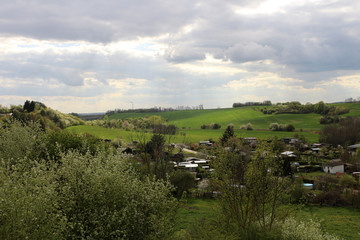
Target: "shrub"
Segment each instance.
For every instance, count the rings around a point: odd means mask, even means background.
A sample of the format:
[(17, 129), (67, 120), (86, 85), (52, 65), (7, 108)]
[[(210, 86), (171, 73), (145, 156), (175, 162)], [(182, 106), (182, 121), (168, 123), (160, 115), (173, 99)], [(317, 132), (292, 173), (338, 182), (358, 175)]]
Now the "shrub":
[(1, 239), (63, 239), (62, 235), (65, 230), (66, 220), (58, 206), (60, 202), (57, 193), (58, 186), (54, 169), (48, 169), (48, 166), (42, 163), (33, 162), (33, 167), (28, 167), (28, 159), (18, 159), (16, 165), (12, 165), (11, 169), (2, 161), (0, 164), (0, 232)]
[(7, 123), (5, 128), (0, 129), (0, 159), (6, 160), (8, 165), (16, 164), (17, 159), (29, 158), (30, 159), (37, 159), (45, 150), (46, 136), (38, 123), (30, 122), (27, 124), (23, 124), (16, 120)]
[(286, 131), (291, 132), (295, 130), (295, 127), (293, 125), (289, 124), (290, 125), (286, 125)]
[(191, 172), (180, 170), (178, 170), (171, 173), (170, 178), (171, 183), (173, 184), (176, 190), (175, 191), (175, 195), (179, 197), (181, 197), (184, 191), (188, 192), (190, 189), (195, 187), (196, 186), (195, 181), (195, 175), (190, 173)]
[(278, 123), (271, 123), (269, 127), (270, 130), (275, 131), (279, 131), (280, 127)]
[(251, 123), (248, 123), (246, 126), (246, 130), (253, 130), (253, 127)]
[(310, 220), (308, 223), (296, 221), (294, 218), (287, 218), (281, 226), (282, 239), (287, 240), (289, 239), (294, 240), (338, 240), (339, 238), (330, 234), (322, 232), (321, 227), (319, 222), (317, 222)]
[(346, 188), (350, 188), (354, 187), (357, 183), (355, 179), (351, 176), (349, 175), (345, 175), (340, 178), (339, 183), (342, 187)]
[(306, 189), (302, 186), (303, 183), (301, 179), (296, 179), (296, 180), (293, 185), (290, 191), (291, 201), (294, 203), (305, 203), (306, 201)]
[(147, 178), (142, 181), (138, 178), (136, 173), (132, 170), (128, 162), (122, 154), (108, 154), (104, 152), (99, 152), (96, 156), (88, 155), (81, 155), (77, 153), (70, 152), (63, 156), (61, 167), (58, 172), (58, 177), (61, 182), (61, 187), (59, 188), (60, 206), (66, 219), (68, 219), (68, 234), (67, 238), (100, 239), (137, 239), (164, 238), (170, 234), (172, 230), (172, 221), (174, 214), (176, 201), (171, 197), (170, 192), (172, 188), (170, 183)]
[(340, 206), (349, 205), (349, 203), (341, 196), (340, 192), (336, 191), (330, 191), (328, 192), (323, 192), (317, 195), (314, 200), (314, 203), (317, 203), (321, 205), (324, 204), (330, 206)]
[(212, 129), (220, 129), (221, 127), (221, 125), (217, 123), (215, 123), (212, 125)]

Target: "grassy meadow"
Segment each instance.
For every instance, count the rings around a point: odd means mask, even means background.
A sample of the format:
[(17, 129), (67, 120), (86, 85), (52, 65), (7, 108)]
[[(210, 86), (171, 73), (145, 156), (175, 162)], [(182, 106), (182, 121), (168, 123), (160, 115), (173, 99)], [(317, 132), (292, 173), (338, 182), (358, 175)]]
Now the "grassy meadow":
[[(309, 221), (310, 219), (316, 222), (320, 222), (322, 230), (339, 237), (343, 239), (360, 239), (360, 211), (353, 208), (341, 207), (313, 206), (306, 206), (302, 207), (294, 206), (289, 211), (290, 215), (301, 221)], [(175, 236), (182, 236), (186, 230), (197, 224), (203, 219), (215, 219), (218, 205), (217, 200), (211, 199), (188, 199), (183, 201), (177, 213), (177, 217), (178, 221)]]
[[(78, 125), (80, 126), (72, 126), (65, 129), (69, 131), (80, 134), (81, 133), (88, 133), (103, 139), (108, 139), (113, 140), (119, 138), (123, 139), (126, 142), (131, 142), (134, 140), (139, 140), (139, 133), (132, 131), (127, 131), (123, 129), (116, 129), (106, 128), (97, 126)], [(222, 129), (213, 130), (209, 129), (205, 130), (199, 129), (192, 129), (178, 130), (179, 133), (170, 137), (170, 143), (174, 142), (177, 143), (182, 142), (186, 144), (196, 143), (203, 140), (209, 140), (207, 139), (218, 140), (222, 135), (225, 129), (221, 128)], [(237, 137), (256, 137), (262, 139), (273, 137), (290, 137), (294, 136), (295, 132), (277, 132), (265, 130), (254, 130), (250, 131), (237, 129), (236, 128), (235, 133)], [(313, 142), (318, 142), (318, 134), (310, 132), (296, 132), (300, 135), (303, 135), (308, 141)], [(151, 137), (151, 133), (147, 133), (146, 135), (149, 140)]]
[(234, 124), (236, 129), (240, 128), (240, 126), (248, 123), (252, 124), (254, 129), (268, 129), (270, 124), (276, 122), (283, 124), (293, 124), (297, 130), (302, 129), (308, 131), (318, 131), (321, 127), (319, 123), (320, 114), (290, 114), (268, 115), (264, 114), (260, 111), (261, 107), (243, 107), (241, 108), (213, 109), (205, 110), (199, 110), (177, 111), (169, 112), (147, 113), (120, 113), (108, 116), (111, 119), (123, 119), (137, 117), (141, 117), (153, 115), (158, 115), (167, 120), (168, 123), (176, 125), (179, 129), (200, 129), (201, 125), (205, 124), (218, 123), (224, 128), (230, 123)]
[[(160, 116), (166, 120), (168, 124), (174, 124), (179, 129), (177, 134), (171, 138), (171, 142), (183, 142), (187, 144), (209, 139), (218, 140), (221, 136), (228, 124), (234, 124), (235, 132), (238, 137), (255, 137), (263, 139), (271, 137), (292, 137), (295, 133), (303, 136), (310, 142), (318, 142), (319, 138), (319, 132), (323, 126), (318, 122), (321, 115), (313, 113), (307, 114), (283, 114), (273, 115), (264, 114), (259, 110), (264, 107), (242, 107), (240, 108), (212, 109), (164, 112), (144, 113), (118, 113), (109, 116), (109, 119), (120, 119), (137, 118), (154, 115)], [(112, 139), (121, 138), (128, 142), (137, 139), (137, 133), (132, 131), (126, 131), (122, 129), (110, 129), (94, 126), (73, 126), (66, 129), (77, 133), (86, 132), (101, 138)], [(340, 116), (360, 116), (360, 103), (340, 103), (335, 105), (343, 106), (351, 110), (350, 112)], [(270, 131), (268, 126), (272, 123), (287, 124), (292, 124), (295, 128), (295, 132)], [(215, 123), (222, 125), (221, 129), (214, 130), (210, 129), (201, 129), (201, 125)], [(253, 130), (249, 131), (245, 130), (240, 130), (241, 125), (245, 125), (251, 122)]]

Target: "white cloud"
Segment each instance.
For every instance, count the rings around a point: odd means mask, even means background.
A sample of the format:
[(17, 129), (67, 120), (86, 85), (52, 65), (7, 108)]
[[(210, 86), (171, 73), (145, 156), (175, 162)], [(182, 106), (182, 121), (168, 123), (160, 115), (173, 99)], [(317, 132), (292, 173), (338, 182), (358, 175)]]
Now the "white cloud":
[(129, 105), (129, 98), (139, 107), (158, 105), (166, 106), (193, 105), (207, 102), (209, 107), (230, 106), (239, 94), (245, 98), (258, 99), (294, 100), (290, 98), (304, 98), (303, 102), (322, 100), (344, 99), (350, 95), (355, 96), (360, 87), (359, 77), (360, 47), (359, 17), (360, 1), (316, 0), (262, 0), (162, 1), (155, 0), (139, 1), (96, 0), (89, 2), (64, 0), (60, 2), (35, 0), (31, 1), (4, 1), (0, 10), (0, 96), (8, 96), (0, 99), (9, 104), (10, 98), (17, 104), (27, 98), (44, 99), (60, 110), (73, 107), (90, 113), (95, 109), (103, 111)]

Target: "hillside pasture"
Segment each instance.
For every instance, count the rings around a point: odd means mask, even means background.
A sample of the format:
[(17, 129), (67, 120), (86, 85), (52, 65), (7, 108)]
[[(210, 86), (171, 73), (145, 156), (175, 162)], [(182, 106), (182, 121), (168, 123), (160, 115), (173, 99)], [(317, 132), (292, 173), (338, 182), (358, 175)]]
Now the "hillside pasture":
[(319, 131), (321, 127), (319, 123), (320, 114), (288, 114), (270, 115), (264, 114), (260, 111), (260, 107), (243, 107), (241, 108), (213, 109), (207, 110), (200, 110), (180, 111), (166, 112), (144, 113), (120, 113), (108, 116), (111, 119), (121, 119), (141, 117), (154, 115), (158, 115), (167, 120), (168, 123), (176, 125), (180, 129), (200, 129), (201, 125), (206, 124), (217, 123), (221, 125), (223, 130), (230, 123), (234, 124), (235, 129), (239, 129), (241, 125), (251, 123), (254, 129), (269, 129), (269, 125), (276, 122), (280, 124), (291, 124), (295, 126), (296, 130), (302, 129), (308, 131)]
[[(97, 126), (92, 126), (83, 125), (79, 126), (73, 126), (66, 129), (67, 130), (79, 134), (84, 133), (88, 133), (103, 139), (108, 139), (113, 140), (117, 138), (120, 138), (127, 142), (131, 142), (134, 140), (139, 140), (139, 133), (134, 131), (128, 131), (121, 129), (117, 129), (105, 128)], [(199, 129), (187, 129), (183, 130), (179, 130), (178, 134), (168, 136), (170, 137), (169, 141), (177, 143), (181, 142), (186, 144), (197, 143), (200, 141), (212, 139), (212, 140), (216, 141), (223, 135), (224, 129), (213, 130), (209, 129), (205, 130)], [(235, 132), (236, 136), (241, 138), (248, 137), (256, 137), (260, 139), (264, 139), (274, 137), (290, 137), (294, 136), (295, 132), (277, 132), (266, 130), (255, 130), (249, 131), (236, 129)], [(303, 135), (308, 141), (313, 142), (318, 142), (318, 134), (309, 132), (296, 132), (300, 135)], [(146, 138), (151, 139), (151, 133), (147, 133)]]

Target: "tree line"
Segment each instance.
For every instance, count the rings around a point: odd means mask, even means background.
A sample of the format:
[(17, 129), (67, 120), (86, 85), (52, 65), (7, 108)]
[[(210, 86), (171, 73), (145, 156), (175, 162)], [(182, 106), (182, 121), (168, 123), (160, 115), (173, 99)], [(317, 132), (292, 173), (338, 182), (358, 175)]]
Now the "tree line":
[(179, 111), (190, 110), (203, 110), (204, 108), (203, 104), (199, 104), (201, 105), (191, 106), (178, 106), (174, 108), (170, 107), (159, 107), (147, 108), (127, 109), (120, 109), (110, 110), (105, 113), (108, 115), (112, 115), (118, 113), (144, 113), (163, 112)]

